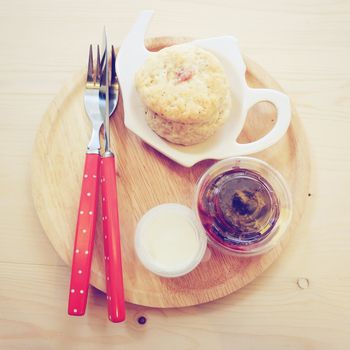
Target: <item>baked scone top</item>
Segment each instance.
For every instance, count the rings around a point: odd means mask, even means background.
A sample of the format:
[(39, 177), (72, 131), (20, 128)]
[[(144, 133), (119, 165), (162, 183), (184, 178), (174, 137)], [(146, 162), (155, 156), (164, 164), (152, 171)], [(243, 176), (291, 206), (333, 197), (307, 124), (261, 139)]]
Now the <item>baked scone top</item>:
[(220, 61), (211, 53), (193, 45), (187, 44), (182, 44), (165, 48), (156, 53), (151, 54), (137, 73), (135, 77), (136, 87), (145, 105), (155, 113), (170, 121), (189, 123), (198, 123), (207, 122), (217, 117), (217, 112), (223, 103), (227, 102), (227, 98), (230, 93), (227, 79)]

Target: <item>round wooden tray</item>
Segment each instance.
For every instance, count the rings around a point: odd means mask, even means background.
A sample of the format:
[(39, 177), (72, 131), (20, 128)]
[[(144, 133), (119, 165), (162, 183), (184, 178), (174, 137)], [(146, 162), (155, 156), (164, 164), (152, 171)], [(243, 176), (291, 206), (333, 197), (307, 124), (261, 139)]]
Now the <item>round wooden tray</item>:
[[(126, 129), (123, 123), (123, 108), (121, 100), (111, 122), (111, 145), (118, 158), (117, 162), (118, 172), (117, 177), (122, 239), (122, 246), (126, 301), (141, 305), (156, 307), (180, 307), (204, 303), (223, 297), (244, 286), (261, 274), (279, 255), (283, 247), (279, 246), (263, 256), (250, 258), (239, 258), (225, 255), (210, 247), (204, 259), (196, 269), (187, 275), (180, 278), (161, 278), (147, 271), (140, 263), (135, 255), (133, 244), (134, 232), (137, 223), (144, 213), (151, 208), (162, 203), (177, 202), (191, 207), (196, 180), (214, 161), (204, 161), (191, 168), (185, 168), (168, 159), (143, 142), (136, 136)], [(85, 78), (85, 70), (68, 83), (54, 99), (44, 117), (37, 133), (32, 162), (32, 189), (35, 207), (45, 232), (60, 256), (69, 265), (71, 261), (85, 150), (91, 133), (90, 122), (84, 111), (83, 97)], [(282, 173), (290, 186), (294, 203), (294, 213), (289, 232), (295, 232), (303, 210), (303, 205), (308, 193), (309, 177), (309, 159), (306, 138), (295, 109), (293, 109), (292, 123), (286, 135), (276, 145), (254, 156), (265, 160)], [(273, 105), (264, 102), (255, 106), (250, 110), (245, 127), (240, 136), (239, 142), (251, 141), (260, 137), (273, 127), (275, 112)], [(105, 283), (101, 223), (98, 219), (91, 278), (91, 285), (105, 292)], [(267, 87), (281, 90), (280, 86), (260, 67), (245, 57), (247, 68), (246, 78), (250, 87)], [(147, 47), (153, 51), (186, 40), (181, 38), (156, 38), (148, 40)]]

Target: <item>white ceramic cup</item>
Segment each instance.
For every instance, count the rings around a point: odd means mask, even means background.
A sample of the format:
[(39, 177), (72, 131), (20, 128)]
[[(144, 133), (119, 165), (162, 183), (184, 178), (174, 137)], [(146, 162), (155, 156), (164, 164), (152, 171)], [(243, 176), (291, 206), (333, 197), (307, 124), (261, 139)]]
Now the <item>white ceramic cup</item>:
[[(146, 30), (154, 11), (143, 11), (122, 44), (117, 57), (117, 71), (123, 97), (125, 120), (125, 125), (147, 143), (173, 160), (184, 166), (191, 166), (204, 159), (221, 159), (234, 156), (245, 155), (258, 152), (269, 147), (278, 141), (287, 131), (291, 118), (291, 106), (288, 96), (278, 91), (270, 89), (255, 89), (248, 87), (245, 77), (246, 67), (238, 46), (237, 40), (231, 36), (226, 36), (192, 41), (191, 44), (196, 45), (213, 53), (221, 62), (227, 75), (232, 93), (233, 105), (229, 120), (214, 135), (204, 142), (191, 146), (181, 146), (170, 143), (158, 136), (147, 124), (144, 116), (145, 108), (136, 90), (134, 81), (136, 73), (148, 56), (154, 54), (146, 49), (144, 43), (144, 38)], [(261, 101), (271, 102), (277, 109), (277, 120), (271, 131), (261, 138), (253, 142), (245, 144), (238, 143), (237, 139), (244, 125), (249, 108)]]

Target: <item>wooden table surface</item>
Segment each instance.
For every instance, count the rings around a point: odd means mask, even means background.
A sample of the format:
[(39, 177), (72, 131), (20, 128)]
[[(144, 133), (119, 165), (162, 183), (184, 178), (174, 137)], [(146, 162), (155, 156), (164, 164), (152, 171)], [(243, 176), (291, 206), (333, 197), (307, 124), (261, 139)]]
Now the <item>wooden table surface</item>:
[[(345, 349), (350, 347), (350, 216), (349, 212), (350, 156), (350, 2), (325, 0), (259, 1), (255, 0), (235, 1), (227, 0), (151, 1), (24, 1), (15, 0), (0, 2), (0, 152), (1, 156), (0, 179), (0, 235), (0, 349), (278, 349)], [(30, 183), (32, 147), (41, 116), (61, 86), (86, 64), (88, 44), (99, 42), (103, 23), (108, 27), (110, 38), (116, 45), (120, 44), (140, 10), (151, 7), (157, 11), (147, 36), (167, 35), (201, 37), (231, 34), (238, 38), (243, 52), (270, 72), (289, 94), (296, 105), (307, 133), (310, 145), (313, 171), (309, 196), (306, 200), (305, 218), (278, 261), (250, 285), (223, 299), (197, 307), (166, 310), (127, 305), (127, 321), (120, 326), (107, 321), (105, 295), (92, 287), (89, 297), (88, 314), (83, 318), (69, 318), (66, 313), (69, 270), (55, 252), (42, 229), (33, 207)], [(140, 316), (147, 318), (144, 326), (137, 323)]]

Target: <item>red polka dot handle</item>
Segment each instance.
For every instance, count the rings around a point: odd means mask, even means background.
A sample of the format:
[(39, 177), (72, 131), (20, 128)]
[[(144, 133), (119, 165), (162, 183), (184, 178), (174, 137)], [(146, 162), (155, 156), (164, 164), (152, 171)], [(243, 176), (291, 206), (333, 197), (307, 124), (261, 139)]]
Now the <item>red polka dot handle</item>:
[(68, 308), (68, 315), (80, 316), (84, 315), (86, 307), (93, 249), (97, 212), (97, 203), (98, 198), (100, 162), (101, 158), (99, 154), (86, 154), (85, 164), (84, 169), (76, 228), (72, 264)]
[(102, 196), (102, 217), (104, 237), (104, 242), (106, 282), (108, 313), (108, 318), (113, 322), (121, 322), (125, 320), (125, 310), (121, 252), (121, 248), (119, 222), (116, 179), (116, 173), (114, 156), (109, 152), (108, 156), (103, 157), (101, 161), (101, 174)]

